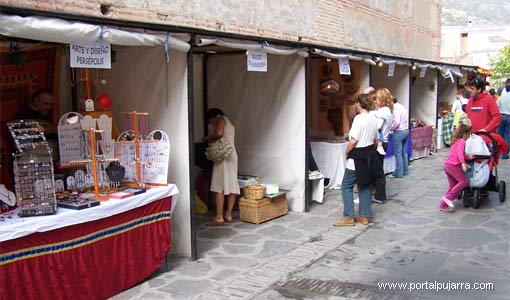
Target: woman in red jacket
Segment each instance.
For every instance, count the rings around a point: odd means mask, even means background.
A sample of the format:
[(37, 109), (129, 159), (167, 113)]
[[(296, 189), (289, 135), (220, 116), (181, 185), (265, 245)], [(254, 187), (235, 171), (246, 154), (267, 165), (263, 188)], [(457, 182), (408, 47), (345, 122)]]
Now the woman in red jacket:
[(488, 93), (484, 92), (485, 88), (485, 81), (479, 77), (475, 79), (467, 82), (465, 85), (466, 90), (469, 91), (471, 96), (466, 107), (466, 112), (472, 124), (472, 129), (474, 132), (479, 131), (483, 131), (495, 133), (502, 119), (500, 111), (494, 99)]

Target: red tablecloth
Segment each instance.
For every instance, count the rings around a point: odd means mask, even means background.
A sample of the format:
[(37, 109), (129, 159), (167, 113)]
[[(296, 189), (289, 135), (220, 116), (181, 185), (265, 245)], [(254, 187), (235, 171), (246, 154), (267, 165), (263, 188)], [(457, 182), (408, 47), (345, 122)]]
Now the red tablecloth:
[(45, 232), (39, 232), (0, 243), (0, 299), (7, 300), (49, 299), (53, 300), (62, 299), (84, 300), (105, 299), (115, 295), (142, 281), (159, 268), (164, 261), (171, 244), (171, 229), (170, 225), (172, 197), (168, 197), (137, 208), (109, 217), (90, 222), (65, 227)]

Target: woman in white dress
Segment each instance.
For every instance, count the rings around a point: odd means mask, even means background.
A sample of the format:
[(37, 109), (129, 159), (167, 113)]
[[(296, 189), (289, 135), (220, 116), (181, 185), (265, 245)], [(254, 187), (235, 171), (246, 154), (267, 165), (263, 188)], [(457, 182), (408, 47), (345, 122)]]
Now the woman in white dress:
[[(235, 203), (236, 195), (240, 194), (240, 189), (238, 181), (238, 158), (235, 146), (235, 129), (231, 122), (226, 118), (221, 110), (216, 108), (212, 108), (207, 111), (206, 117), (210, 126), (209, 134), (206, 138), (206, 141), (211, 142), (217, 141), (223, 137), (226, 141), (232, 145), (233, 149), (232, 153), (223, 161), (214, 163), (210, 190), (215, 193), (216, 215), (214, 219), (210, 220), (207, 224), (212, 226), (225, 224), (223, 222), (232, 223), (232, 211)], [(226, 212), (224, 213), (225, 195), (227, 199)]]

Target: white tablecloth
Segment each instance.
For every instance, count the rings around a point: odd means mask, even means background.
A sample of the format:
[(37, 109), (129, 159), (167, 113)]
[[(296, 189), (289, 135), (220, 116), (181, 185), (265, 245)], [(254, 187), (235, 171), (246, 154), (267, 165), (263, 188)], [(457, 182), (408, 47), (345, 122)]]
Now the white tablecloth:
[(345, 151), (348, 143), (338, 143), (316, 142), (311, 142), (311, 152), (320, 171), (325, 177), (330, 179), (327, 189), (337, 189), (341, 187), (346, 163), (345, 156)]
[[(0, 223), (0, 242), (26, 236), (36, 232), (44, 232), (56, 229), (109, 217), (148, 204), (157, 200), (178, 194), (178, 190), (175, 185), (171, 184), (164, 187), (154, 187), (139, 195), (123, 199), (113, 199), (103, 202), (98, 206), (81, 210), (75, 210), (62, 208), (58, 208), (57, 214), (52, 215), (28, 217), (21, 218), (16, 215), (12, 218)], [(176, 203), (175, 198), (172, 204), (172, 212)]]
[[(332, 189), (339, 189), (341, 186), (345, 170), (346, 161), (345, 158), (345, 151), (348, 143), (311, 142), (311, 151), (313, 156), (320, 171), (325, 177), (330, 179), (328, 186), (325, 188)], [(396, 164), (395, 156), (385, 158), (384, 163), (384, 171), (386, 174), (394, 172)]]

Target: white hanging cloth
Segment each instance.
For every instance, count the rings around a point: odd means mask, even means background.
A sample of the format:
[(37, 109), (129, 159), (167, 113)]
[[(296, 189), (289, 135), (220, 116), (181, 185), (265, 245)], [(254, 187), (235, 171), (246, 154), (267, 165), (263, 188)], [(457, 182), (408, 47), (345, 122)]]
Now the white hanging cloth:
[[(117, 45), (132, 46), (157, 46), (164, 45), (167, 40), (167, 33), (152, 34), (133, 32), (102, 26), (78, 22), (72, 22), (61, 19), (35, 16), (23, 17), (16, 15), (12, 15), (0, 14), (0, 34), (6, 36), (67, 44), (74, 43), (85, 44), (89, 44), (97, 42), (101, 40), (106, 43)], [(168, 35), (168, 42), (169, 48), (183, 52), (189, 52), (190, 46), (188, 43), (180, 39)]]
[(270, 54), (281, 55), (289, 55), (296, 54), (303, 57), (308, 57), (308, 53), (306, 49), (288, 48), (284, 49), (280, 48), (276, 48), (272, 46), (254, 42), (249, 42), (229, 41), (222, 39), (218, 38), (196, 37), (196, 44), (199, 46), (216, 45), (229, 48), (235, 49), (250, 50), (254, 50), (261, 49)]

